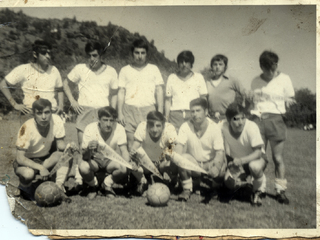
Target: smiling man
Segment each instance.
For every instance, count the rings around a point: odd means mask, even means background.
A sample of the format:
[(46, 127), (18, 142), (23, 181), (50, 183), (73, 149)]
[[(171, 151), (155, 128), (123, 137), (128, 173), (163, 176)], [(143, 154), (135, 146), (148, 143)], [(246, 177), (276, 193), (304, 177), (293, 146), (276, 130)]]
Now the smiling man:
[[(62, 153), (66, 146), (64, 141), (65, 133), (64, 124), (60, 117), (52, 113), (52, 106), (49, 100), (40, 98), (32, 104), (32, 110), (35, 118), (27, 120), (20, 128), (16, 145), (17, 147), (17, 157), (13, 164), (16, 175), (18, 176), (20, 181), (19, 188), (22, 192), (22, 196), (32, 200), (34, 199), (34, 193), (35, 189), (32, 183), (38, 173), (45, 181), (49, 174), (49, 170), (53, 168), (61, 157)], [(69, 163), (65, 163), (57, 172), (56, 183), (63, 190), (63, 185), (67, 175), (69, 167)]]
[[(42, 40), (36, 40), (32, 46), (33, 54), (33, 61), (30, 63), (20, 65), (11, 71), (0, 84), (0, 89), (13, 107), (24, 115), (26, 115), (26, 118), (30, 118), (32, 111), (31, 109), (33, 102), (40, 98), (48, 99), (52, 105), (52, 111), (58, 114), (63, 111), (63, 92), (61, 76), (57, 68), (51, 65), (51, 46), (49, 43)], [(22, 104), (16, 102), (12, 96), (8, 86), (14, 86), (20, 83), (24, 96)], [(58, 104), (55, 98), (55, 92), (58, 92)]]
[(100, 153), (97, 150), (99, 149), (99, 145), (103, 146), (105, 143), (110, 146), (113, 150), (120, 151), (122, 158), (129, 162), (130, 158), (127, 148), (127, 141), (124, 127), (116, 122), (117, 118), (117, 113), (115, 109), (109, 106), (98, 109), (98, 121), (90, 124), (85, 128), (82, 145), (81, 145), (83, 160), (80, 165), (79, 169), (84, 181), (89, 185), (87, 198), (91, 199), (95, 198), (99, 189), (99, 184), (96, 175), (98, 171), (108, 174), (103, 181), (102, 186), (101, 184), (102, 192), (108, 197), (114, 197), (116, 195), (112, 188), (113, 184), (118, 182), (127, 176), (127, 168), (118, 163), (106, 158)]
[[(179, 131), (177, 144), (176, 148), (176, 152), (191, 161), (197, 164), (209, 173), (208, 174), (212, 181), (212, 187), (217, 188), (222, 183), (226, 167), (227, 166), (224, 155), (224, 149), (223, 140), (220, 128), (217, 124), (207, 117), (208, 111), (208, 105), (207, 100), (200, 98), (190, 101), (191, 118), (190, 120), (182, 124)], [(179, 199), (186, 202), (190, 197), (193, 187), (192, 177), (195, 178), (200, 178), (201, 174), (197, 172), (191, 171), (185, 169), (179, 168), (179, 174), (183, 188), (183, 192), (179, 195)]]
[(148, 48), (148, 43), (142, 39), (136, 39), (133, 43), (131, 48), (133, 59), (132, 63), (122, 68), (119, 74), (118, 110), (119, 120), (126, 130), (129, 150), (134, 142), (134, 133), (139, 123), (146, 120), (146, 117), (149, 112), (156, 110), (156, 105), (158, 111), (162, 113), (163, 111), (163, 85), (164, 83), (160, 72), (157, 66), (154, 65), (147, 62)]

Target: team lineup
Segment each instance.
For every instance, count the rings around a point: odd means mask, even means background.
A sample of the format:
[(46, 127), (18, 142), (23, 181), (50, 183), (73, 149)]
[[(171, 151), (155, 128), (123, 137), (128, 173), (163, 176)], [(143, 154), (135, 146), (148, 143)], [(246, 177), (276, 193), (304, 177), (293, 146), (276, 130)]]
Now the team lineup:
[[(176, 200), (187, 202), (192, 194), (200, 194), (200, 184), (204, 179), (209, 181), (211, 197), (223, 189), (230, 191), (236, 191), (244, 185), (252, 189), (250, 200), (253, 206), (261, 206), (266, 195), (267, 180), (264, 171), (268, 164), (266, 149), (270, 146), (275, 167), (274, 185), (276, 193), (276, 200), (281, 204), (290, 204), (285, 194), (287, 187), (283, 154), (286, 137), (286, 127), (283, 117), (287, 106), (294, 102), (294, 91), (290, 77), (278, 70), (278, 57), (276, 53), (266, 50), (260, 55), (259, 62), (262, 73), (251, 81), (251, 90), (244, 89), (241, 82), (227, 74), (228, 58), (220, 54), (215, 55), (210, 62), (211, 72), (210, 79), (206, 79), (199, 73), (192, 71), (195, 58), (191, 51), (183, 51), (177, 55), (178, 70), (170, 75), (165, 84), (160, 71), (156, 65), (148, 63), (148, 44), (142, 39), (137, 39), (131, 45), (132, 63), (122, 68), (118, 74), (114, 68), (102, 62), (103, 46), (97, 42), (88, 42), (84, 49), (88, 57), (87, 64), (77, 64), (62, 81), (59, 70), (51, 64), (51, 45), (44, 41), (36, 40), (33, 45), (33, 62), (19, 66), (12, 70), (0, 83), (1, 91), (15, 109), (21, 112), (21, 124), (16, 143), (17, 153), (13, 165), (15, 174), (19, 177), (20, 197), (31, 200), (38, 200), (37, 187), (47, 181), (54, 181), (59, 190), (57, 194), (81, 194), (92, 200), (99, 194), (112, 198), (116, 197), (115, 186), (130, 184), (130, 194), (145, 196), (147, 191), (156, 184), (161, 183), (172, 192), (181, 189)], [(63, 112), (64, 93), (77, 114), (76, 127), (78, 139), (66, 144), (64, 123), (59, 115)], [(22, 105), (16, 102), (8, 88), (20, 83), (24, 96)], [(65, 183), (72, 166), (75, 170), (73, 185), (66, 187)], [(75, 99), (69, 85), (70, 81), (78, 86), (79, 98)]]

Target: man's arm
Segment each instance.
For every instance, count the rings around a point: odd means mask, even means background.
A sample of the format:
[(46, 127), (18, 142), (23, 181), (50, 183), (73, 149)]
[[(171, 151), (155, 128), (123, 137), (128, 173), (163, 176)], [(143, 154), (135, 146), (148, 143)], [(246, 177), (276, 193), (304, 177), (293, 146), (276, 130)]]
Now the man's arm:
[(64, 139), (65, 138), (59, 138), (61, 139), (56, 139), (57, 150), (63, 152), (65, 149), (66, 145)]
[(172, 103), (172, 97), (166, 97), (165, 100), (165, 110), (164, 114), (166, 118), (167, 122), (169, 118), (170, 110)]
[(161, 113), (163, 113), (163, 107), (164, 103), (162, 102), (164, 102), (163, 95), (163, 89), (162, 85), (157, 85), (156, 88), (156, 102), (158, 107), (158, 111)]
[(14, 108), (15, 109), (22, 112), (22, 113), (27, 114), (31, 112), (31, 109), (22, 104), (17, 104), (17, 103), (12, 96), (12, 95), (9, 89), (5, 79), (3, 79), (0, 83), (0, 88), (5, 97), (7, 98), (10, 103)]
[(57, 114), (61, 113), (63, 112), (64, 102), (64, 95), (63, 90), (59, 91), (58, 92), (58, 105)]
[(118, 89), (112, 89), (111, 87), (110, 92), (110, 97), (111, 95), (110, 102), (110, 106), (114, 108), (115, 109), (116, 109), (118, 96)]
[(125, 120), (123, 114), (123, 108), (126, 91), (125, 88), (120, 88), (118, 92), (118, 118), (120, 122), (124, 127), (126, 125)]
[(261, 146), (254, 148), (253, 152), (250, 154), (244, 157), (238, 158), (234, 158), (233, 162), (236, 166), (240, 166), (251, 162), (252, 161), (256, 160), (261, 158), (262, 153), (261, 148)]
[(79, 104), (74, 98), (71, 91), (69, 86), (68, 79), (66, 79), (63, 81), (63, 85), (64, 91), (68, 98), (70, 102), (73, 109), (79, 114), (84, 110), (82, 106), (79, 105)]
[(125, 143), (124, 145), (120, 145), (119, 148), (121, 152), (121, 156), (124, 157), (122, 158), (128, 162), (130, 161), (130, 156), (128, 151), (127, 146)]

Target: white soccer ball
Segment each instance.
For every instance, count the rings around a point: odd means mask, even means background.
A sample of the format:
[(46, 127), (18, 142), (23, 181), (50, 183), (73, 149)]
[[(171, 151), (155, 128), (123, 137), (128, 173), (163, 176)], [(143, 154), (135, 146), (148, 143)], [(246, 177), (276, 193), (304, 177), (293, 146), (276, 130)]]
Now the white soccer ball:
[(168, 187), (164, 184), (160, 183), (156, 183), (152, 185), (151, 185), (148, 190), (147, 193), (147, 199), (150, 205), (153, 206), (157, 207), (160, 206), (166, 206), (169, 200), (170, 196), (170, 191)]

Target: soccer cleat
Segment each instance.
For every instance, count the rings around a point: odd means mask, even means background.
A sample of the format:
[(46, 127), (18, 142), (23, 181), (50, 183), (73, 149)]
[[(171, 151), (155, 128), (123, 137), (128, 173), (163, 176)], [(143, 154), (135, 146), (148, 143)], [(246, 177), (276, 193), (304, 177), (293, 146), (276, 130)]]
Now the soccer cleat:
[(251, 198), (251, 205), (254, 206), (258, 206), (258, 207), (262, 205), (261, 195), (262, 195), (264, 194), (260, 191), (255, 191), (257, 192), (252, 193)]
[(286, 197), (285, 192), (286, 191), (280, 191), (280, 193), (277, 193), (276, 198), (276, 199), (279, 203), (288, 205), (289, 203), (289, 199)]
[(107, 197), (109, 198), (113, 198), (117, 195), (116, 194), (112, 188), (113, 187), (106, 186), (104, 182), (103, 182), (101, 186), (102, 188), (102, 194)]
[(97, 195), (97, 188), (96, 186), (94, 187), (89, 186), (87, 189), (88, 194), (87, 197), (89, 200), (93, 200)]
[(137, 185), (136, 192), (141, 196), (143, 196), (144, 192), (148, 189), (148, 184), (146, 183), (141, 182)]
[(183, 190), (183, 192), (178, 196), (178, 200), (181, 201), (186, 201), (184, 202), (188, 201), (191, 195), (191, 191), (187, 189)]

